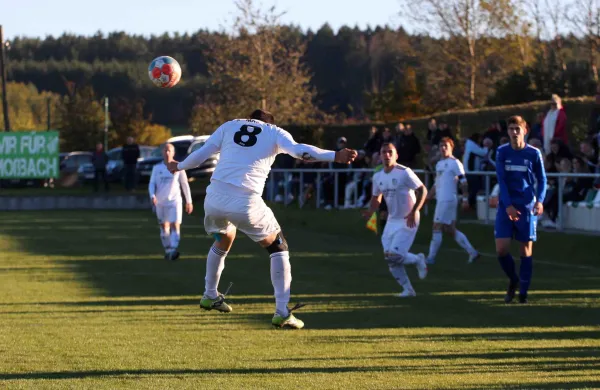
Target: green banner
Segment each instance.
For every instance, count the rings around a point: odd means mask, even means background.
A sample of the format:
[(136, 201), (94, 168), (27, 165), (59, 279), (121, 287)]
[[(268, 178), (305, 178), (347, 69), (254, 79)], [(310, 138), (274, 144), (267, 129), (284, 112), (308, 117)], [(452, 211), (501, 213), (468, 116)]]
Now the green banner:
[(0, 133), (0, 178), (59, 178), (59, 135), (58, 131), (41, 131), (39, 132), (6, 132)]

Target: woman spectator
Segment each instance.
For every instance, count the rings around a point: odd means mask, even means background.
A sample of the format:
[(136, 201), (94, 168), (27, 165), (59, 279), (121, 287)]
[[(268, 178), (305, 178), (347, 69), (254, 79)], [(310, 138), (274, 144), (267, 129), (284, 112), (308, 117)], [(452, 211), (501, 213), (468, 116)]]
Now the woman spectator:
[(558, 95), (554, 94), (551, 101), (551, 108), (547, 113), (542, 124), (542, 138), (544, 146), (544, 151), (548, 152), (550, 148), (550, 144), (553, 139), (559, 139), (566, 145), (568, 145), (568, 140), (566, 128), (567, 118), (566, 113), (562, 105), (560, 97)]

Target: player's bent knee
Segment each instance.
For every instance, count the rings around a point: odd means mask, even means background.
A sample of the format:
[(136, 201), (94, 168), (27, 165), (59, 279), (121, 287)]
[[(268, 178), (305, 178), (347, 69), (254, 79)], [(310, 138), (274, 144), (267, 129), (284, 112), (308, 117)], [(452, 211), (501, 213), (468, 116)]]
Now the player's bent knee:
[(274, 241), (269, 245), (266, 248), (269, 254), (288, 251), (288, 245), (286, 240), (281, 231), (276, 236)]
[(389, 252), (384, 254), (385, 259), (389, 267), (394, 267), (403, 264), (405, 255), (398, 253), (393, 253)]

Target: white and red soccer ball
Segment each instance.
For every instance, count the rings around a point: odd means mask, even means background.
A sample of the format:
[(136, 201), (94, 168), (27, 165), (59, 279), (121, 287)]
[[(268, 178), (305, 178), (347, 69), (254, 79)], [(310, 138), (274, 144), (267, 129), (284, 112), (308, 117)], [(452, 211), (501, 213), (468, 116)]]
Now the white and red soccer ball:
[(156, 58), (150, 63), (148, 71), (151, 81), (157, 86), (161, 88), (171, 88), (179, 82), (181, 78), (181, 68), (178, 62), (174, 58), (167, 56), (161, 56)]

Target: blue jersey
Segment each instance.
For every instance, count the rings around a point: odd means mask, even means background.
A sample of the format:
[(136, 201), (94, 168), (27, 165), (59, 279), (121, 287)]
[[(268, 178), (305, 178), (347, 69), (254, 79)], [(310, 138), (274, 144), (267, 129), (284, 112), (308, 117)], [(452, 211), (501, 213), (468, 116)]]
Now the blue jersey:
[(527, 144), (523, 150), (514, 150), (510, 144), (505, 144), (497, 148), (496, 163), (496, 170), (500, 192), (499, 199), (499, 208), (505, 208), (511, 205), (516, 206), (532, 207), (536, 201), (543, 202), (545, 197), (547, 185), (546, 175), (540, 151)]

